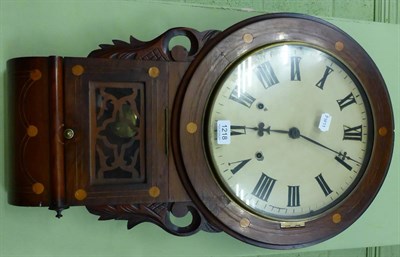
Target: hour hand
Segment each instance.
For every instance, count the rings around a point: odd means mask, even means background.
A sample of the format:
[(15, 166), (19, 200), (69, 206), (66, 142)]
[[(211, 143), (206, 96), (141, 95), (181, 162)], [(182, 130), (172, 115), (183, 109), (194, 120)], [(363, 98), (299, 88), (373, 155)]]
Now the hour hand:
[(258, 125), (257, 129), (256, 127), (257, 133), (260, 137), (264, 135), (264, 131), (265, 132), (268, 134), (270, 134), (270, 127), (269, 125), (266, 129), (265, 127), (265, 124), (262, 122), (261, 121)]
[(270, 134), (271, 130), (271, 128), (269, 125), (267, 128), (263, 122), (261, 122), (256, 126), (258, 127), (249, 127), (242, 125), (232, 125), (230, 126), (231, 130), (231, 136), (237, 135), (241, 135), (246, 134), (247, 129), (248, 130), (252, 130), (257, 132), (258, 136), (260, 136), (260, 137), (264, 135), (264, 133)]

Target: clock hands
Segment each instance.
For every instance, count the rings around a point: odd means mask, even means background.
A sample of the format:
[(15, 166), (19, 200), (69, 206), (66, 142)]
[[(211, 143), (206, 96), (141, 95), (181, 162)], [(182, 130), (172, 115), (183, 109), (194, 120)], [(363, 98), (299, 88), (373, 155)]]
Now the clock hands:
[(290, 138), (295, 139), (301, 138), (316, 145), (321, 147), (334, 153), (338, 155), (334, 158), (346, 166), (348, 164), (344, 163), (345, 158), (346, 159), (350, 160), (356, 163), (361, 164), (359, 161), (355, 160), (349, 156), (348, 157), (346, 152), (342, 153), (320, 143), (315, 140), (301, 134), (299, 129), (295, 127), (293, 127), (288, 130), (281, 130), (271, 129), (271, 126), (266, 127), (264, 123), (260, 122), (257, 127), (249, 127), (243, 126), (244, 129), (247, 129), (257, 131), (257, 133), (260, 137), (264, 135), (265, 132), (269, 135), (270, 135), (272, 131), (274, 133), (287, 134)]

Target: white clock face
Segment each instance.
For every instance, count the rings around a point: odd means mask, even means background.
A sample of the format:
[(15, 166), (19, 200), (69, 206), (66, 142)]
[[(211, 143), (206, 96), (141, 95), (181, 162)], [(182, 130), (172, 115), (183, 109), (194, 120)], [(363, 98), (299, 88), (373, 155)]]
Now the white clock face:
[(232, 199), (252, 212), (265, 217), (281, 220), (311, 219), (335, 206), (348, 195), (358, 182), (367, 164), (372, 146), (372, 122), (367, 100), (356, 79), (348, 69), (338, 60), (326, 53), (310, 46), (298, 44), (281, 44), (263, 48), (249, 54), (237, 62), (233, 66), (219, 82), (218, 87), (210, 99), (206, 128), (210, 161), (217, 180)]

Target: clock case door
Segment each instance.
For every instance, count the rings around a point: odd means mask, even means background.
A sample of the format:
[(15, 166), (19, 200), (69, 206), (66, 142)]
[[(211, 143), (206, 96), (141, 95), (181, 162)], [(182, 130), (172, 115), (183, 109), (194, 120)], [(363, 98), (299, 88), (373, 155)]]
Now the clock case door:
[[(124, 60), (85, 58), (64, 58), (65, 82), (65, 129), (72, 129), (74, 133), (73, 138), (65, 140), (66, 194), (67, 202), (72, 205), (90, 205), (113, 204), (136, 202), (144, 203), (155, 200), (162, 201), (167, 201), (168, 161), (166, 146), (166, 113), (168, 101), (168, 87), (163, 83), (168, 80), (167, 63), (157, 63), (151, 62), (139, 63), (133, 60)], [(157, 77), (150, 76), (148, 71), (152, 68), (157, 70)], [(149, 193), (151, 187), (153, 192)]]

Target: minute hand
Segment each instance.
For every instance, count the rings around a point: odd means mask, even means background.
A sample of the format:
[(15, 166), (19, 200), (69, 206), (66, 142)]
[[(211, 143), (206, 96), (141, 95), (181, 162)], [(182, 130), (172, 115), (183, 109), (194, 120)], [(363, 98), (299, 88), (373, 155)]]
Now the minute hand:
[[(271, 129), (268, 131), (278, 133), (288, 134), (290, 138), (296, 139), (300, 137), (312, 143), (330, 151), (339, 155), (341, 155), (343, 154), (339, 152), (320, 143), (306, 136), (300, 134), (300, 130), (294, 127), (287, 131), (283, 130), (275, 130)], [(345, 156), (345, 158), (350, 160), (359, 164), (361, 164), (360, 162), (348, 156)]]

